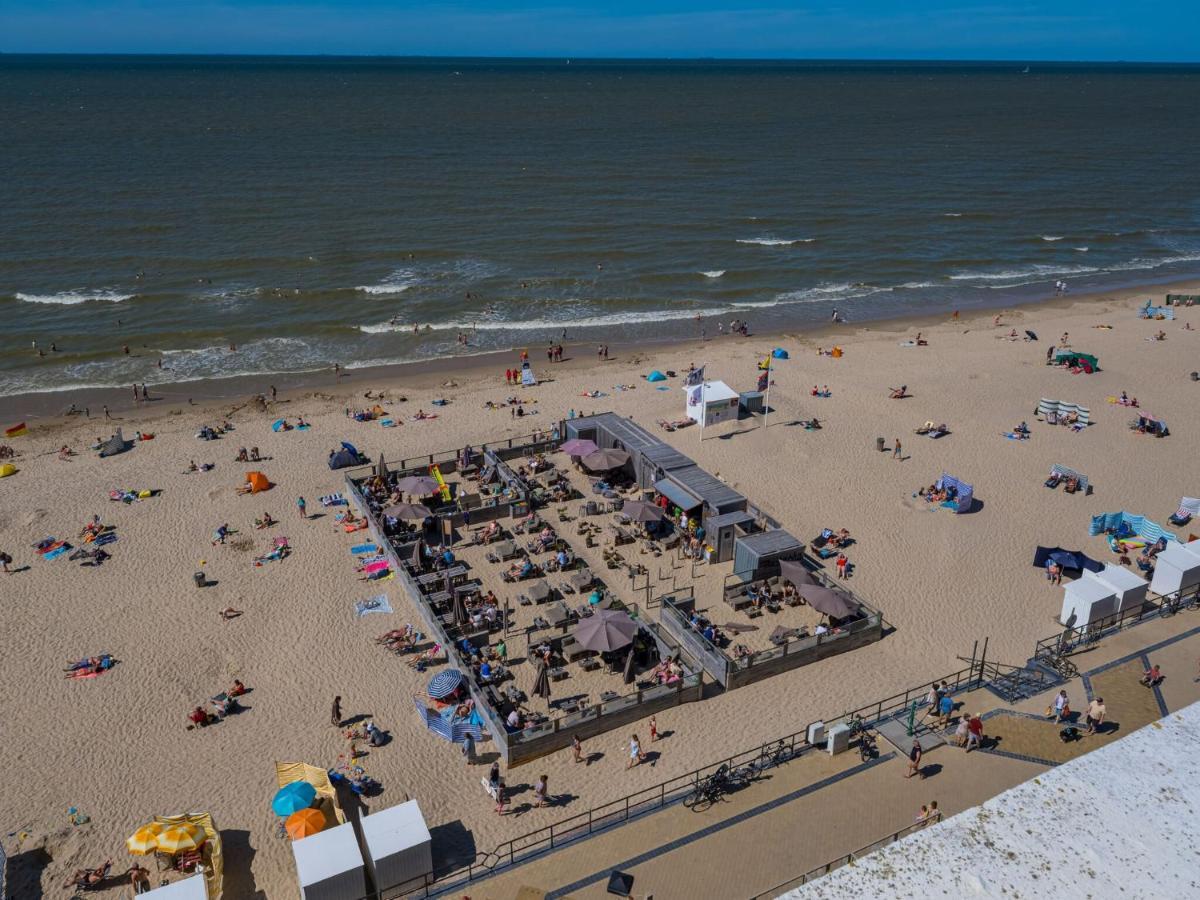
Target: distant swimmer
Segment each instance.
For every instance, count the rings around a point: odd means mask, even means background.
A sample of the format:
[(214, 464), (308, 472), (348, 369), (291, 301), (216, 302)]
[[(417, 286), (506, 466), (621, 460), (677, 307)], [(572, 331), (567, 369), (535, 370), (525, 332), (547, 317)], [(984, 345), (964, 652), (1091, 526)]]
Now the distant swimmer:
[(418, 333), (419, 331), (419, 326), (416, 322), (413, 325), (413, 333)]
[(596, 267), (598, 271), (602, 271), (603, 267), (603, 265), (599, 263), (596, 266)]
[(232, 352), (236, 352), (237, 349), (236, 344), (232, 343), (229, 346), (229, 351)]
[(51, 342), (50, 347), (50, 351), (53, 352), (57, 352), (58, 349), (55, 342)]
[(123, 345), (123, 354), (125, 355), (129, 355), (130, 353), (130, 349), (128, 345), (126, 344), (127, 345)]

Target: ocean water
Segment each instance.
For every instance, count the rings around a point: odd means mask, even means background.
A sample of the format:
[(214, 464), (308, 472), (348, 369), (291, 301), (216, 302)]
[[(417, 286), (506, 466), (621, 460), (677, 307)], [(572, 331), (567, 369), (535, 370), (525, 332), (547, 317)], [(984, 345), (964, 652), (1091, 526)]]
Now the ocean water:
[(1047, 295), (1060, 277), (1075, 290), (1188, 276), (1200, 270), (1200, 67), (995, 65), (606, 63), (571, 61), (54, 57), (0, 56), (0, 394), (386, 363), (567, 340), (594, 342), (692, 337), (740, 317), (759, 330), (825, 323), (835, 306), (852, 322), (921, 311), (977, 308)]

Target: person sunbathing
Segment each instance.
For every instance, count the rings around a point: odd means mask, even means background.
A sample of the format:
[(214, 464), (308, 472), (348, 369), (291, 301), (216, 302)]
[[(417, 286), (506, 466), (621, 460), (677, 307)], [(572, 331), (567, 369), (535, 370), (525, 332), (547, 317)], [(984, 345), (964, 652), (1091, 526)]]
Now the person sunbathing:
[(191, 724), (188, 728), (201, 727), (206, 727), (210, 721), (210, 714), (201, 707), (197, 705), (188, 715), (188, 719)]
[(480, 533), (478, 539), (480, 543), (488, 543), (495, 539), (500, 535), (501, 527), (498, 521), (493, 520)]
[(88, 888), (100, 885), (107, 877), (112, 865), (111, 858), (101, 866), (93, 869), (79, 869), (63, 884), (63, 888), (75, 887)]
[(275, 520), (274, 520), (268, 512), (264, 512), (263, 517), (255, 519), (255, 527), (260, 530), (269, 528), (279, 523)]
[(233, 684), (226, 693), (231, 697), (237, 697), (246, 694), (246, 689), (243, 683), (238, 679), (234, 679)]
[(223, 620), (227, 621), (240, 616), (243, 615), (243, 611), (235, 609), (231, 607), (226, 607), (218, 613)]
[(251, 483), (247, 481), (243, 483), (243, 485), (236, 489), (236, 494), (241, 495), (248, 494), (253, 492), (253, 487)]
[(100, 666), (102, 657), (89, 657), (73, 663), (63, 669), (64, 672), (73, 673), (83, 670), (97, 670)]
[(904, 399), (907, 395), (907, 385), (903, 385), (898, 389), (893, 388), (889, 390), (889, 399)]

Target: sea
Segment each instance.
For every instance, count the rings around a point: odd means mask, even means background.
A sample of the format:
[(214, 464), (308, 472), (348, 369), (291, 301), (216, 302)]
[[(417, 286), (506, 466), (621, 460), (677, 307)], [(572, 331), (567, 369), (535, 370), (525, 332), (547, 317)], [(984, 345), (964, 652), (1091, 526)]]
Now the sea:
[(797, 331), (830, 321), (834, 308), (851, 324), (909, 314), (990, 307), (1051, 296), (1060, 279), (1074, 292), (1189, 277), (1200, 271), (1200, 69), (1195, 66), (329, 58), (0, 56), (0, 394), (382, 365), (558, 342), (609, 343), (711, 337), (737, 319), (756, 331)]

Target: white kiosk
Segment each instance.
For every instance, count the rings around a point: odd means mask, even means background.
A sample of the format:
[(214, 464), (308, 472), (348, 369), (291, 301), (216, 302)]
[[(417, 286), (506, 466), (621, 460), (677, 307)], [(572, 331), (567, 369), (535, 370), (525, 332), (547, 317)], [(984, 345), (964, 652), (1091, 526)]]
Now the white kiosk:
[(1082, 578), (1064, 585), (1064, 595), (1060, 623), (1065, 625), (1074, 618), (1074, 627), (1082, 628), (1097, 620), (1113, 615), (1117, 610), (1117, 592), (1114, 587), (1090, 571), (1084, 571)]
[(430, 832), (415, 799), (362, 817), (360, 821), (366, 853), (366, 862), (381, 898), (400, 897), (412, 890), (424, 886), (433, 869)]
[(1115, 590), (1117, 601), (1117, 612), (1124, 614), (1133, 614), (1141, 610), (1145, 604), (1149, 582), (1124, 567), (1110, 563), (1099, 573), (1095, 573), (1097, 577)]
[(1162, 597), (1200, 584), (1200, 542), (1193, 542), (1187, 545), (1169, 542), (1166, 548), (1155, 557), (1155, 568), (1149, 589)]
[(722, 381), (707, 381), (697, 385), (684, 387), (686, 398), (686, 415), (700, 424), (702, 428), (722, 422), (737, 419), (739, 398), (739, 394)]
[(360, 900), (367, 893), (363, 859), (352, 824), (348, 822), (292, 842), (301, 896), (305, 900)]

